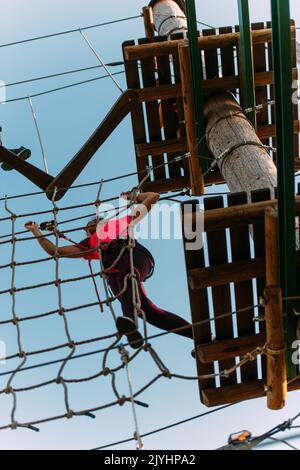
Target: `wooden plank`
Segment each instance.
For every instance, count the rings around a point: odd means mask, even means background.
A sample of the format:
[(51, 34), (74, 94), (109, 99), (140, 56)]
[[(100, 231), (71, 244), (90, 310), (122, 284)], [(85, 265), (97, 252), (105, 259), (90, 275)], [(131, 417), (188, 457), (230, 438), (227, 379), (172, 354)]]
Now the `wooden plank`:
[[(181, 86), (177, 84), (169, 85), (159, 87), (155, 86), (139, 90), (139, 101), (144, 102), (155, 101), (159, 99), (182, 98), (182, 93)], [(223, 91), (227, 89), (239, 88), (239, 76), (230, 76), (228, 77), (224, 77), (206, 80), (203, 81), (203, 92), (207, 93), (210, 92)], [(273, 72), (259, 72), (255, 74), (255, 86), (263, 86), (274, 83), (274, 73)], [(297, 77), (297, 69), (293, 68), (293, 78)]]
[[(271, 138), (276, 137), (276, 125), (274, 124), (271, 124), (267, 125), (259, 126), (257, 131), (258, 137), (262, 140), (266, 140), (268, 146), (269, 144), (269, 140), (267, 139)], [(294, 132), (295, 134), (299, 134), (300, 130), (300, 121), (295, 119), (294, 124)]]
[[(191, 307), (192, 322), (196, 325), (193, 327), (195, 346), (202, 343), (207, 343), (211, 341), (211, 329), (209, 319), (209, 309), (207, 289), (202, 289), (196, 292), (189, 289), (190, 309)], [(188, 242), (192, 242), (192, 240), (187, 240), (184, 228), (184, 221), (188, 213), (194, 214), (199, 211), (199, 202), (194, 200), (181, 204), (181, 210), (183, 225), (182, 229), (183, 237), (185, 260), (187, 272), (192, 269), (193, 269), (205, 266), (203, 249), (199, 250), (189, 250), (186, 244)], [(196, 360), (198, 376), (215, 373), (213, 364), (201, 364), (199, 360)], [(215, 388), (215, 379), (209, 378), (210, 379), (199, 380), (200, 394), (201, 398), (201, 388)], [(196, 323), (204, 321), (208, 322), (200, 325)]]
[[(161, 141), (162, 137), (160, 125), (159, 112), (159, 105), (157, 100), (155, 100), (146, 103), (146, 110), (148, 130), (149, 138), (150, 142), (155, 141)], [(141, 68), (143, 84), (144, 88), (151, 88), (156, 87), (155, 62), (153, 57), (141, 60)], [(157, 155), (155, 165), (160, 167), (153, 170), (154, 180), (161, 180), (166, 178), (166, 171), (164, 166), (159, 166), (164, 164), (164, 155)], [(154, 39), (148, 38), (144, 38), (137, 40), (140, 47), (145, 44), (151, 44)]]
[[(225, 230), (220, 230), (218, 231), (207, 233), (207, 251), (209, 259), (209, 265), (213, 266), (227, 263), (228, 261), (226, 235)], [(221, 286), (212, 286), (213, 309), (215, 318), (227, 312), (232, 311), (231, 302), (230, 289), (229, 284)], [(217, 340), (229, 339), (234, 337), (232, 318), (233, 317), (229, 316), (215, 321), (216, 337)], [(222, 197), (204, 198), (204, 207), (206, 212), (218, 208), (223, 208), (224, 204)], [(220, 371), (227, 370), (232, 367), (235, 363), (232, 359), (218, 362)], [(221, 385), (236, 383), (236, 375), (235, 373), (226, 378), (220, 377)]]
[(278, 210), (268, 208), (265, 212), (265, 233), (266, 255), (266, 287), (264, 291), (266, 326), (266, 334), (268, 350), (267, 359), (267, 379), (268, 391), (267, 395), (268, 409), (277, 410), (284, 408), (287, 391), (287, 379), (285, 341), (283, 312), (282, 293), (280, 288), (279, 249), (278, 218)]
[[(133, 133), (134, 143), (139, 144), (146, 141), (146, 134), (144, 120), (144, 116), (142, 104), (141, 104), (131, 112), (131, 117)], [(127, 85), (129, 89), (140, 89), (140, 82), (137, 61), (131, 61), (129, 62), (125, 60), (125, 71), (126, 75)], [(138, 178), (139, 182), (143, 179), (147, 172), (146, 168), (149, 164), (148, 158), (146, 156), (139, 159), (137, 157), (137, 170), (142, 173), (139, 173)], [(134, 44), (134, 41), (127, 41), (122, 44), (123, 56), (125, 48)]]
[[(267, 71), (266, 54), (265, 44), (257, 44), (253, 46), (253, 53), (254, 73), (260, 72)], [(268, 93), (267, 86), (256, 86), (255, 89), (256, 101), (256, 105), (263, 104), (267, 102), (268, 98)], [(257, 115), (257, 125), (260, 126), (269, 124), (268, 109), (267, 107), (263, 107)], [(264, 22), (252, 24), (252, 30), (260, 30), (264, 28)], [(269, 139), (267, 138), (262, 140), (263, 145), (269, 145)]]
[(243, 336), (233, 339), (224, 340), (220, 341), (216, 341), (206, 344), (201, 344), (197, 346), (197, 355), (199, 359), (202, 363), (207, 363), (219, 360), (230, 359), (237, 357), (241, 357), (245, 355), (250, 352), (254, 351), (258, 347), (263, 347), (266, 342), (266, 337), (265, 333), (255, 335)]
[[(251, 256), (249, 234), (249, 229), (248, 225), (238, 227), (232, 226), (230, 229), (230, 239), (232, 259), (233, 263), (250, 264), (256, 264), (256, 275), (246, 278), (242, 275), (235, 280), (234, 288), (236, 309), (239, 310), (254, 304), (253, 293), (252, 278), (260, 277), (263, 275), (265, 268), (264, 260), (257, 258), (251, 261)], [(255, 335), (255, 325), (253, 321), (254, 309), (248, 311), (237, 315), (237, 324), (238, 336)], [(241, 381), (257, 379), (257, 362), (253, 361), (246, 364), (241, 370)], [(241, 204), (247, 204), (247, 193), (236, 193), (228, 196), (228, 207), (237, 206)]]
[[(165, 42), (149, 44), (145, 44), (142, 46), (129, 46), (126, 48), (125, 55), (126, 60), (139, 60), (155, 56), (158, 57), (162, 55), (170, 55), (176, 52), (179, 42), (189, 42), (186, 40), (175, 40)], [(211, 50), (231, 45), (236, 46), (240, 37), (239, 33), (232, 33), (230, 34), (222, 34), (214, 36), (204, 37), (199, 37), (198, 41), (200, 49), (205, 50)], [(253, 44), (259, 44), (270, 43), (272, 40), (272, 29), (262, 29), (264, 30), (253, 31), (252, 36)], [(293, 39), (296, 37), (296, 31), (294, 26), (291, 29)]]
[(171, 191), (178, 191), (183, 189), (184, 188), (188, 187), (189, 183), (189, 177), (187, 176), (181, 176), (179, 177), (161, 180), (157, 180), (149, 182), (146, 182), (143, 187), (144, 192), (148, 191), (161, 193), (165, 193)]
[[(212, 50), (205, 50), (204, 53), (204, 58), (206, 74), (206, 79), (209, 79), (218, 78), (219, 76), (218, 53), (216, 48)], [(203, 37), (214, 36), (216, 35), (216, 30), (214, 29), (206, 29), (202, 31)]]
[[(221, 47), (221, 72), (220, 76), (222, 77), (233, 76), (235, 75), (235, 50), (233, 45), (227, 45), (229, 46)], [(219, 29), (219, 33), (222, 34), (228, 34), (232, 33), (233, 30), (231, 26), (229, 27), (224, 27)], [(230, 90), (232, 93), (236, 94), (236, 88), (234, 88)]]
[[(178, 125), (178, 117), (176, 111), (176, 99), (162, 99), (160, 104), (161, 108), (161, 114), (163, 122), (164, 128), (164, 133), (165, 139), (171, 139), (177, 137)], [(159, 85), (168, 85), (172, 84), (171, 72), (170, 65), (170, 60), (169, 56), (161, 56), (157, 58), (157, 65), (158, 81)], [(179, 162), (174, 162), (174, 158), (179, 155), (176, 153), (167, 153), (168, 168), (169, 176), (172, 177), (176, 177), (181, 175), (180, 165)], [(159, 37), (159, 36), (154, 39), (158, 42), (166, 41), (169, 39), (166, 37)]]
[[(236, 402), (262, 397), (266, 395), (265, 386), (265, 380), (257, 380), (257, 381), (242, 383), (237, 385), (233, 385), (225, 386), (220, 388), (212, 389), (206, 389), (202, 390), (202, 393), (204, 404), (209, 407), (213, 407), (223, 405), (230, 403), (238, 403)], [(288, 385), (288, 391), (290, 392), (295, 391), (300, 389), (300, 378)]]
[[(270, 201), (263, 201), (255, 203), (242, 205), (221, 209), (216, 209), (205, 213), (205, 232), (208, 232), (226, 228), (236, 225), (240, 225), (256, 223), (263, 223), (265, 210), (267, 206), (273, 207), (278, 205), (277, 200), (272, 200)], [(296, 195), (296, 209), (297, 215), (300, 215), (300, 197)]]
[[(260, 257), (265, 256), (265, 241), (264, 218), (262, 223), (257, 223), (253, 224), (253, 237), (255, 257)], [(270, 189), (263, 189), (251, 192), (251, 201), (255, 203), (256, 202), (267, 201), (271, 199)], [(256, 280), (257, 286), (257, 295), (258, 301), (264, 294), (264, 288), (266, 284), (266, 277), (262, 276)], [(262, 376), (266, 378), (267, 370), (266, 357), (262, 356), (261, 360), (262, 370)], [(259, 332), (265, 332), (265, 322), (259, 322)], [(258, 313), (263, 316), (265, 314), (265, 310), (263, 306), (258, 308)]]
[(154, 156), (163, 153), (169, 153), (176, 152), (179, 154), (183, 153), (187, 151), (187, 143), (185, 138), (175, 138), (173, 139), (164, 140), (156, 142), (146, 143), (139, 144), (135, 146), (137, 155), (138, 157), (142, 157), (150, 155)]
[[(189, 282), (191, 289), (195, 290), (207, 287), (224, 285), (233, 282), (246, 281), (254, 278), (263, 276), (265, 273), (265, 258), (258, 258), (256, 259), (247, 259), (224, 264), (219, 264), (215, 266), (197, 269), (189, 271)], [(244, 227), (239, 227), (237, 231), (244, 232), (249, 228), (246, 226)], [(247, 304), (247, 306), (253, 304), (253, 298), (251, 295), (251, 302)], [(252, 293), (252, 282), (250, 291)], [(247, 287), (251, 285), (247, 283)]]
[[(256, 278), (264, 277), (266, 273), (266, 260), (263, 256), (262, 258), (248, 259), (236, 261), (231, 263), (221, 264), (211, 267), (199, 268), (190, 270), (188, 274), (190, 288), (193, 290), (201, 289), (206, 287), (224, 285), (233, 282), (237, 283), (241, 282), (245, 288), (240, 296), (244, 302), (240, 305), (238, 309), (246, 307), (253, 304), (252, 286), (252, 282), (246, 283), (244, 282)], [(241, 234), (244, 232), (248, 231), (248, 225), (237, 227), (236, 232)], [(232, 242), (232, 250), (236, 253), (234, 259), (242, 258), (242, 254), (238, 252), (237, 245), (234, 247)], [(297, 264), (300, 266), (300, 252), (296, 252)], [(252, 318), (253, 316), (253, 312), (248, 314), (251, 316), (251, 324), (248, 322), (248, 328), (253, 326)], [(235, 284), (236, 293), (239, 290)], [(248, 303), (245, 301), (248, 297)], [(244, 314), (241, 316), (244, 318)], [(232, 227), (230, 230), (233, 231)]]
[(189, 48), (186, 44), (183, 46), (179, 46), (179, 56), (182, 86), (183, 99), (186, 129), (188, 150), (190, 154), (188, 161), (189, 166), (190, 184), (192, 194), (200, 196), (204, 194), (204, 179), (202, 176), (202, 172), (199, 154), (199, 147), (197, 138), (196, 119), (194, 103), (194, 97), (192, 92), (193, 88), (193, 82), (191, 70), (191, 66)]

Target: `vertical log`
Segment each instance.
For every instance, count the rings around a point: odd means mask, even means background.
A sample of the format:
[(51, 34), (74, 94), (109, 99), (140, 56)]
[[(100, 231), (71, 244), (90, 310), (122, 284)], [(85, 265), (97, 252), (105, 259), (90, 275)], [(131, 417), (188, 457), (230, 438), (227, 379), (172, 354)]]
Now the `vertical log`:
[(268, 390), (267, 395), (268, 409), (277, 410), (284, 408), (287, 392), (287, 381), (285, 351), (283, 315), (282, 293), (279, 284), (279, 269), (278, 246), (278, 214), (276, 209), (272, 208), (268, 208), (265, 212), (265, 230), (266, 252), (266, 278), (267, 286), (264, 291), (265, 304), (266, 324), (267, 350), (267, 382)]
[(153, 9), (153, 16), (155, 28), (159, 36), (168, 36), (172, 34), (186, 32), (187, 30), (187, 21), (185, 13), (185, 2), (181, 0), (151, 0), (150, 5)]
[(195, 118), (194, 103), (192, 93), (192, 81), (190, 64), (189, 49), (188, 45), (184, 44), (179, 45), (179, 56), (181, 76), (184, 109), (186, 126), (188, 149), (190, 153), (189, 162), (191, 185), (198, 181), (193, 188), (192, 193), (195, 195), (200, 195), (204, 194), (204, 180), (201, 176), (201, 169), (199, 164), (199, 160), (196, 129), (195, 124)]

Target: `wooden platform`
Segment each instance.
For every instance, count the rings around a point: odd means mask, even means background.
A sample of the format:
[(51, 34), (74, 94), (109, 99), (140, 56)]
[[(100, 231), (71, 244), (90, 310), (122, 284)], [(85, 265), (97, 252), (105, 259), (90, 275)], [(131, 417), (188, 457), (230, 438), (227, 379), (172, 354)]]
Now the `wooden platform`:
[[(266, 207), (276, 205), (276, 201), (270, 201), (269, 191), (261, 190), (252, 193), (252, 204), (247, 204), (247, 195), (243, 193), (228, 195), (225, 208), (223, 197), (208, 197), (204, 199), (204, 247), (196, 250), (187, 249), (188, 238), (184, 238), (185, 255), (192, 319), (193, 323), (202, 322), (194, 327), (194, 335), (197, 354), (197, 370), (199, 377), (230, 369), (246, 354), (265, 345), (267, 336), (265, 321), (257, 322), (253, 319), (265, 315), (265, 307), (251, 308), (240, 313), (222, 317), (222, 315), (256, 305), (263, 296), (266, 285), (266, 262), (264, 216)], [(207, 378), (199, 381), (201, 402), (210, 407), (253, 398), (264, 395), (267, 381), (267, 357), (263, 355), (257, 360), (248, 363), (227, 378)], [(190, 217), (194, 221), (199, 208), (198, 200), (182, 204), (182, 219), (186, 222)], [(291, 389), (300, 389), (300, 380), (294, 382)], [(300, 197), (297, 201), (297, 214), (300, 215)], [(297, 255), (300, 276), (300, 251)], [(220, 319), (208, 321), (212, 317)]]
[[(170, 41), (165, 37), (143, 38), (136, 41), (126, 41), (123, 46), (127, 84), (128, 88), (139, 90), (140, 100), (139, 108), (132, 113), (133, 136), (136, 154), (137, 168), (141, 173), (139, 177), (140, 181), (146, 173), (147, 165), (162, 165), (154, 171), (144, 187), (144, 191), (151, 190), (159, 192), (176, 191), (186, 187), (194, 181), (187, 162), (174, 162), (175, 157), (187, 151), (185, 120), (182, 97), (180, 69), (178, 55), (178, 45), (183, 40), (181, 35), (173, 35)], [(202, 30), (203, 36), (199, 38), (199, 53), (202, 53), (205, 66), (205, 78), (203, 82), (203, 91), (207, 93), (230, 90), (238, 97), (240, 90), (239, 61), (238, 52), (239, 36), (238, 27), (222, 27), (217, 31), (213, 29)], [(254, 61), (256, 92), (256, 103), (261, 104), (274, 97), (272, 54), (272, 32), (269, 24), (254, 23), (252, 37), (254, 52)], [(264, 143), (276, 146), (276, 136), (274, 107), (269, 114), (267, 107), (258, 114), (258, 135)], [(297, 104), (294, 109), (295, 129), (295, 160), (299, 155), (298, 134), (300, 130)], [(296, 38), (295, 29), (292, 25), (293, 77), (297, 81)], [(218, 170), (205, 177), (205, 185), (222, 183), (223, 179)], [(164, 128), (161, 128), (160, 113), (163, 118)], [(300, 160), (296, 160), (299, 169)]]

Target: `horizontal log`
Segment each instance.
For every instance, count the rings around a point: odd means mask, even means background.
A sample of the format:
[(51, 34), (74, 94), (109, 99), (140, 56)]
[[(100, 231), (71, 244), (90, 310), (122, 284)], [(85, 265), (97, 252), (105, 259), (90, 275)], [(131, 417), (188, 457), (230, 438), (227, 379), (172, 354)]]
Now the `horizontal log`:
[(137, 155), (138, 157), (142, 157), (150, 155), (154, 156), (157, 155), (161, 155), (162, 153), (166, 153), (187, 152), (187, 144), (186, 139), (181, 138), (181, 139), (174, 138), (172, 139), (161, 141), (146, 143), (138, 144), (135, 146)]
[[(153, 43), (142, 45), (129, 46), (125, 47), (125, 60), (138, 60), (153, 57), (176, 54), (178, 50), (178, 45), (181, 43), (188, 43), (188, 41), (180, 39), (181, 40), (175, 40)], [(229, 46), (233, 46), (237, 45), (240, 39), (240, 33), (229, 33), (225, 34), (221, 34), (203, 37), (199, 37), (198, 41), (200, 50), (212, 50)], [(262, 29), (258, 30), (252, 31), (252, 39), (253, 45), (268, 43), (272, 43), (272, 29)], [(292, 39), (295, 40), (296, 36), (296, 30), (294, 25), (291, 27)]]
[[(218, 230), (237, 225), (263, 222), (264, 218), (264, 212), (267, 207), (275, 207), (279, 203), (274, 198), (274, 200), (234, 206), (226, 208), (216, 209), (205, 211), (204, 218), (205, 230), (206, 232)], [(296, 209), (297, 215), (300, 215), (300, 195), (295, 198), (296, 202)], [(196, 221), (196, 214), (187, 214), (186, 217), (191, 217)]]
[[(264, 125), (258, 126), (258, 132), (257, 130), (258, 137), (262, 140), (266, 139), (270, 137), (276, 137), (276, 126), (275, 124), (272, 124), (268, 125)], [(295, 134), (300, 133), (300, 121), (296, 120), (294, 122), (294, 132)]]
[(230, 359), (234, 358), (238, 356), (243, 356), (248, 353), (254, 350), (258, 347), (263, 347), (266, 341), (266, 333), (260, 333), (260, 334), (241, 337), (233, 339), (229, 339), (220, 341), (215, 341), (211, 343), (205, 344), (201, 344), (197, 346), (197, 356), (201, 363), (209, 363), (214, 361)]
[[(204, 389), (201, 391), (202, 401), (207, 407), (212, 407), (253, 399), (262, 397), (266, 395), (266, 388), (265, 390), (266, 381), (263, 379), (255, 381), (247, 382), (239, 384), (224, 386), (219, 388), (209, 389)], [(289, 392), (295, 391), (300, 389), (300, 377), (296, 380), (287, 386)]]
[(143, 191), (145, 192), (149, 191), (152, 192), (164, 193), (170, 191), (176, 191), (180, 190), (189, 186), (190, 182), (190, 180), (188, 176), (182, 176), (180, 177), (174, 177), (169, 179), (153, 181), (148, 182), (144, 183), (143, 187)]
[[(166, 85), (144, 88), (137, 90), (139, 95), (139, 102), (144, 102), (155, 101), (159, 99), (165, 99), (178, 98), (182, 97), (182, 90), (180, 84), (175, 84), (171, 85)], [(203, 80), (202, 87), (204, 93), (223, 91), (229, 89), (235, 89), (240, 87), (240, 76), (228, 76), (224, 77)], [(257, 72), (254, 77), (255, 82), (255, 86), (259, 87), (274, 84), (274, 74), (272, 70), (267, 72)], [(297, 68), (293, 68), (293, 79), (296, 80), (297, 76)]]
[(257, 258), (255, 259), (251, 259), (233, 262), (232, 263), (222, 264), (210, 267), (192, 269), (188, 273), (190, 289), (194, 290), (201, 289), (212, 286), (218, 286), (227, 284), (231, 282), (240, 282), (257, 278), (263, 277), (265, 273), (265, 258)]

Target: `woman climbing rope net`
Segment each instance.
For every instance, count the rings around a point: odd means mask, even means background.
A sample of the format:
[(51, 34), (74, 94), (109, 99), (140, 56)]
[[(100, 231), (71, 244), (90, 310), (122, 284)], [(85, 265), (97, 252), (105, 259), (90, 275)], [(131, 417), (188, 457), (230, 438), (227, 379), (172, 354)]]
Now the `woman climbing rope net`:
[[(130, 215), (117, 219), (106, 221), (102, 219), (98, 224), (96, 219), (90, 221), (84, 229), (88, 237), (76, 245), (57, 247), (51, 241), (44, 237), (38, 225), (34, 222), (27, 222), (25, 226), (37, 239), (42, 248), (51, 256), (58, 255), (62, 257), (73, 258), (83, 258), (87, 260), (98, 260), (101, 252), (103, 265), (107, 272), (108, 283), (113, 293), (120, 300), (123, 316), (116, 319), (117, 329), (121, 335), (126, 335), (131, 348), (137, 349), (143, 345), (144, 340), (134, 320), (134, 305), (132, 287), (130, 282), (126, 282), (126, 278), (131, 272), (130, 252), (124, 248), (128, 242), (129, 228), (139, 222), (143, 216), (149, 212), (159, 199), (159, 193), (146, 192), (136, 197), (136, 202), (140, 204)], [(157, 327), (168, 331), (178, 328), (185, 327), (176, 333), (182, 336), (193, 339), (192, 325), (179, 316), (158, 307), (149, 299), (145, 291), (143, 283), (153, 273), (154, 263), (152, 255), (144, 246), (135, 240), (133, 251), (133, 260), (134, 270), (136, 275), (141, 303), (140, 307), (149, 323)], [(131, 200), (133, 196), (131, 192), (120, 193), (124, 199)], [(102, 250), (99, 249), (99, 242)]]

